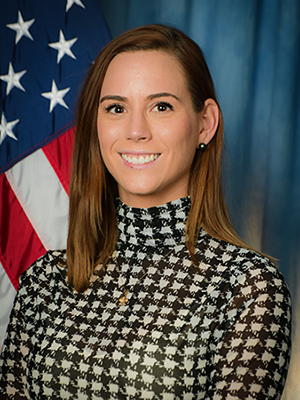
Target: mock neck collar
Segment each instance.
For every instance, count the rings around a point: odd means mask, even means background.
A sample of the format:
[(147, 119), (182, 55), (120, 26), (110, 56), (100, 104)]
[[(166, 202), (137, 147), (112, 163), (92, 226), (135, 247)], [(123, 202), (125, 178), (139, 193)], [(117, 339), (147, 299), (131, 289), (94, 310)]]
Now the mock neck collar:
[(154, 247), (161, 246), (165, 247), (174, 246), (184, 239), (186, 221), (189, 213), (191, 203), (189, 197), (184, 197), (159, 206), (148, 208), (135, 208), (127, 206), (118, 199), (116, 201), (116, 209), (118, 226), (119, 240), (119, 245), (123, 247), (125, 244), (130, 245), (140, 245), (148, 247)]

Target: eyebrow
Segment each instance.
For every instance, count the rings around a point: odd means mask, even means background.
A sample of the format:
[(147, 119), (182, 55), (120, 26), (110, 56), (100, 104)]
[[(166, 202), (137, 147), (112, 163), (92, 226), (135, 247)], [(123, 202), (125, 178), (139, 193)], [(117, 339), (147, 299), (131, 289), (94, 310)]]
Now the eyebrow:
[(165, 97), (172, 97), (179, 101), (179, 98), (175, 95), (171, 93), (165, 92), (160, 92), (162, 93), (158, 93), (152, 94), (148, 96), (147, 95), (147, 99), (151, 100), (156, 98)]
[[(158, 93), (152, 94), (146, 97), (146, 99), (151, 100), (162, 97), (172, 97), (179, 101), (180, 101), (178, 97), (175, 95), (171, 93), (165, 92), (162, 92)], [(103, 96), (100, 100), (100, 104), (101, 103), (106, 100), (124, 101), (122, 102), (124, 102), (128, 100), (127, 98), (122, 96), (116, 95), (105, 95), (107, 96)]]
[(126, 101), (127, 99), (128, 98), (116, 95), (105, 95), (107, 96), (103, 96), (100, 100), (100, 104), (101, 103), (106, 100), (111, 100), (122, 101)]

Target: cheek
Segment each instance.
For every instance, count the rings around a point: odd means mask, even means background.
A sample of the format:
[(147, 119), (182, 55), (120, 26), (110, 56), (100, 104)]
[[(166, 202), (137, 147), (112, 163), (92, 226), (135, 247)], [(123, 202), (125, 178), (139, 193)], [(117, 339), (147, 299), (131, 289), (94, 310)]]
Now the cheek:
[(179, 135), (177, 135), (176, 146), (175, 144), (176, 150), (177, 156), (176, 156), (178, 164), (183, 166), (191, 166), (192, 163), (197, 150), (198, 144), (198, 133), (196, 128), (194, 124), (186, 123), (182, 129)]
[(100, 127), (98, 124), (98, 138), (100, 149), (100, 151), (103, 161), (107, 168), (108, 168), (109, 160), (108, 154), (109, 156), (110, 143), (109, 136), (101, 129), (100, 131)]
[(172, 138), (173, 143), (175, 144), (179, 151), (183, 152), (186, 151), (190, 153), (195, 151), (197, 147), (198, 137), (198, 130), (194, 123), (188, 120), (186, 120), (181, 122), (181, 124), (177, 124), (174, 128)]
[(97, 123), (98, 136), (100, 144), (102, 143), (104, 146), (108, 146), (113, 144), (121, 136), (122, 128), (122, 124), (112, 123), (111, 122), (111, 121), (103, 120), (99, 121), (99, 119)]
[(110, 156), (111, 152), (110, 151), (111, 147), (109, 143), (105, 140), (103, 140), (99, 139), (100, 148), (100, 152), (104, 163), (109, 170), (110, 168), (110, 164), (111, 164), (110, 160)]
[(108, 150), (108, 149), (111, 145), (113, 142), (113, 135), (111, 130), (108, 125), (106, 123), (102, 121), (100, 123), (99, 120), (97, 125), (98, 133), (98, 138), (100, 146), (101, 153)]

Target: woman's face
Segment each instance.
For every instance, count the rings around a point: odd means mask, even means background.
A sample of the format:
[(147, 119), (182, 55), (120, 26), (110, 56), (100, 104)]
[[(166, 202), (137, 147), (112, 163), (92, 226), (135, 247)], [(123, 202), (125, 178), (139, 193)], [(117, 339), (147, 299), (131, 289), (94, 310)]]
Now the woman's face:
[(97, 126), (101, 152), (105, 165), (117, 183), (121, 201), (130, 206), (146, 208), (162, 204), (188, 195), (188, 186), (191, 167), (196, 150), (200, 142), (201, 120), (201, 114), (194, 111), (190, 94), (187, 88), (185, 78), (177, 61), (172, 55), (161, 51), (139, 51), (121, 53), (112, 60), (105, 75), (101, 92)]

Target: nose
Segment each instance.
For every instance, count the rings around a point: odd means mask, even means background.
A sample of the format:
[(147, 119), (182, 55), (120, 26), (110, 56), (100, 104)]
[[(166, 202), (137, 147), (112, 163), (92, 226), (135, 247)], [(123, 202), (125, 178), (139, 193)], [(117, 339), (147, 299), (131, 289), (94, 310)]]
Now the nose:
[(127, 132), (127, 139), (135, 141), (146, 141), (150, 140), (151, 136), (151, 132), (147, 118), (145, 114), (141, 111), (136, 111), (138, 112), (131, 113), (128, 123)]

